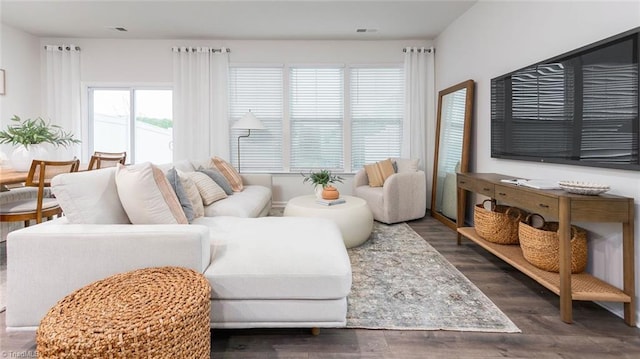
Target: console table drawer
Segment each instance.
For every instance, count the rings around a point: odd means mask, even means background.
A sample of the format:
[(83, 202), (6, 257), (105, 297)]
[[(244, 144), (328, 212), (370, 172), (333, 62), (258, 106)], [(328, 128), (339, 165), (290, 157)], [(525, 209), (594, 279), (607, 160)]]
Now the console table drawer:
[(495, 185), (489, 182), (481, 180), (473, 179), (460, 174), (457, 174), (457, 186), (466, 190), (484, 195), (493, 198), (494, 196), (494, 189)]
[(559, 206), (558, 198), (521, 190), (523, 189), (509, 186), (495, 185), (495, 198), (496, 200), (505, 202), (511, 205), (519, 207), (531, 212), (538, 213), (545, 216), (550, 216), (557, 217)]

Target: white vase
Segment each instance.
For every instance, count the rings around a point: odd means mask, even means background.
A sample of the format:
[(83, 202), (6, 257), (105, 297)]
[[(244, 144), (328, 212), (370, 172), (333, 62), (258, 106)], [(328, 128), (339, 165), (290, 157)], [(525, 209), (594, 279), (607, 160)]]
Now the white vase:
[(12, 153), (11, 160), (11, 166), (14, 170), (19, 171), (29, 171), (31, 164), (34, 159), (44, 160), (48, 160), (48, 152), (45, 146), (40, 144), (35, 145), (29, 145), (27, 149), (25, 146), (19, 146), (14, 149)]
[(315, 194), (317, 199), (322, 199), (323, 186), (321, 185), (316, 185), (314, 189), (315, 190)]

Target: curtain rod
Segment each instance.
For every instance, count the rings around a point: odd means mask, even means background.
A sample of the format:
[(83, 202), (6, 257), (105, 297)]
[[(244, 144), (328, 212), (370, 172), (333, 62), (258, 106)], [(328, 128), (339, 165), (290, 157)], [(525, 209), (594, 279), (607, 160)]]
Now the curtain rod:
[(435, 49), (434, 47), (426, 48), (419, 48), (409, 47), (407, 48), (403, 48), (403, 52), (407, 53), (405, 52), (409, 51), (412, 52), (416, 52), (421, 53), (419, 52), (433, 53), (431, 52), (435, 53)]
[[(72, 49), (72, 47), (69, 45), (44, 45), (44, 49), (48, 51), (49, 47), (54, 48), (56, 48), (61, 51), (64, 50), (71, 51)], [(82, 49), (78, 46), (74, 46), (73, 45), (73, 50), (78, 51), (79, 51)]]
[(232, 51), (228, 48), (224, 48), (224, 47), (219, 49), (202, 47), (173, 47), (172, 50), (178, 52), (196, 52), (203, 48), (206, 49), (211, 52), (216, 53), (216, 52), (220, 53), (224, 52), (229, 53)]

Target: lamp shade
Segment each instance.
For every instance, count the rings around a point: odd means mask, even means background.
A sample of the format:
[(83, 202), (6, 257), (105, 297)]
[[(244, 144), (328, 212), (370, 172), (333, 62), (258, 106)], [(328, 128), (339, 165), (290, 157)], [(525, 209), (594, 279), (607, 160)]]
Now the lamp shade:
[(265, 128), (261, 121), (255, 117), (251, 111), (249, 111), (240, 119), (233, 124), (232, 129), (265, 129)]

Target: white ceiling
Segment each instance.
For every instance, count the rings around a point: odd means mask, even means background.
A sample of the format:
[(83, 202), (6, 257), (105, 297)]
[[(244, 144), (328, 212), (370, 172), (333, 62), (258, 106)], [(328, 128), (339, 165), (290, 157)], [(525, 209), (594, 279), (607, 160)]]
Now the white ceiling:
[[(0, 0), (1, 22), (39, 37), (122, 38), (153, 39), (229, 39), (370, 40), (433, 39), (451, 23), (477, 1), (455, 0), (371, 1), (363, 0), (331, 1), (292, 0), (284, 1), (263, 0), (255, 1), (238, 0), (234, 1), (214, 0), (201, 1), (181, 0), (141, 0), (135, 1), (113, 0), (109, 1), (93, 0), (45, 0), (41, 1), (21, 0)], [(357, 28), (377, 29), (376, 32), (356, 33)], [(117, 32), (111, 27), (125, 27), (128, 32)]]

